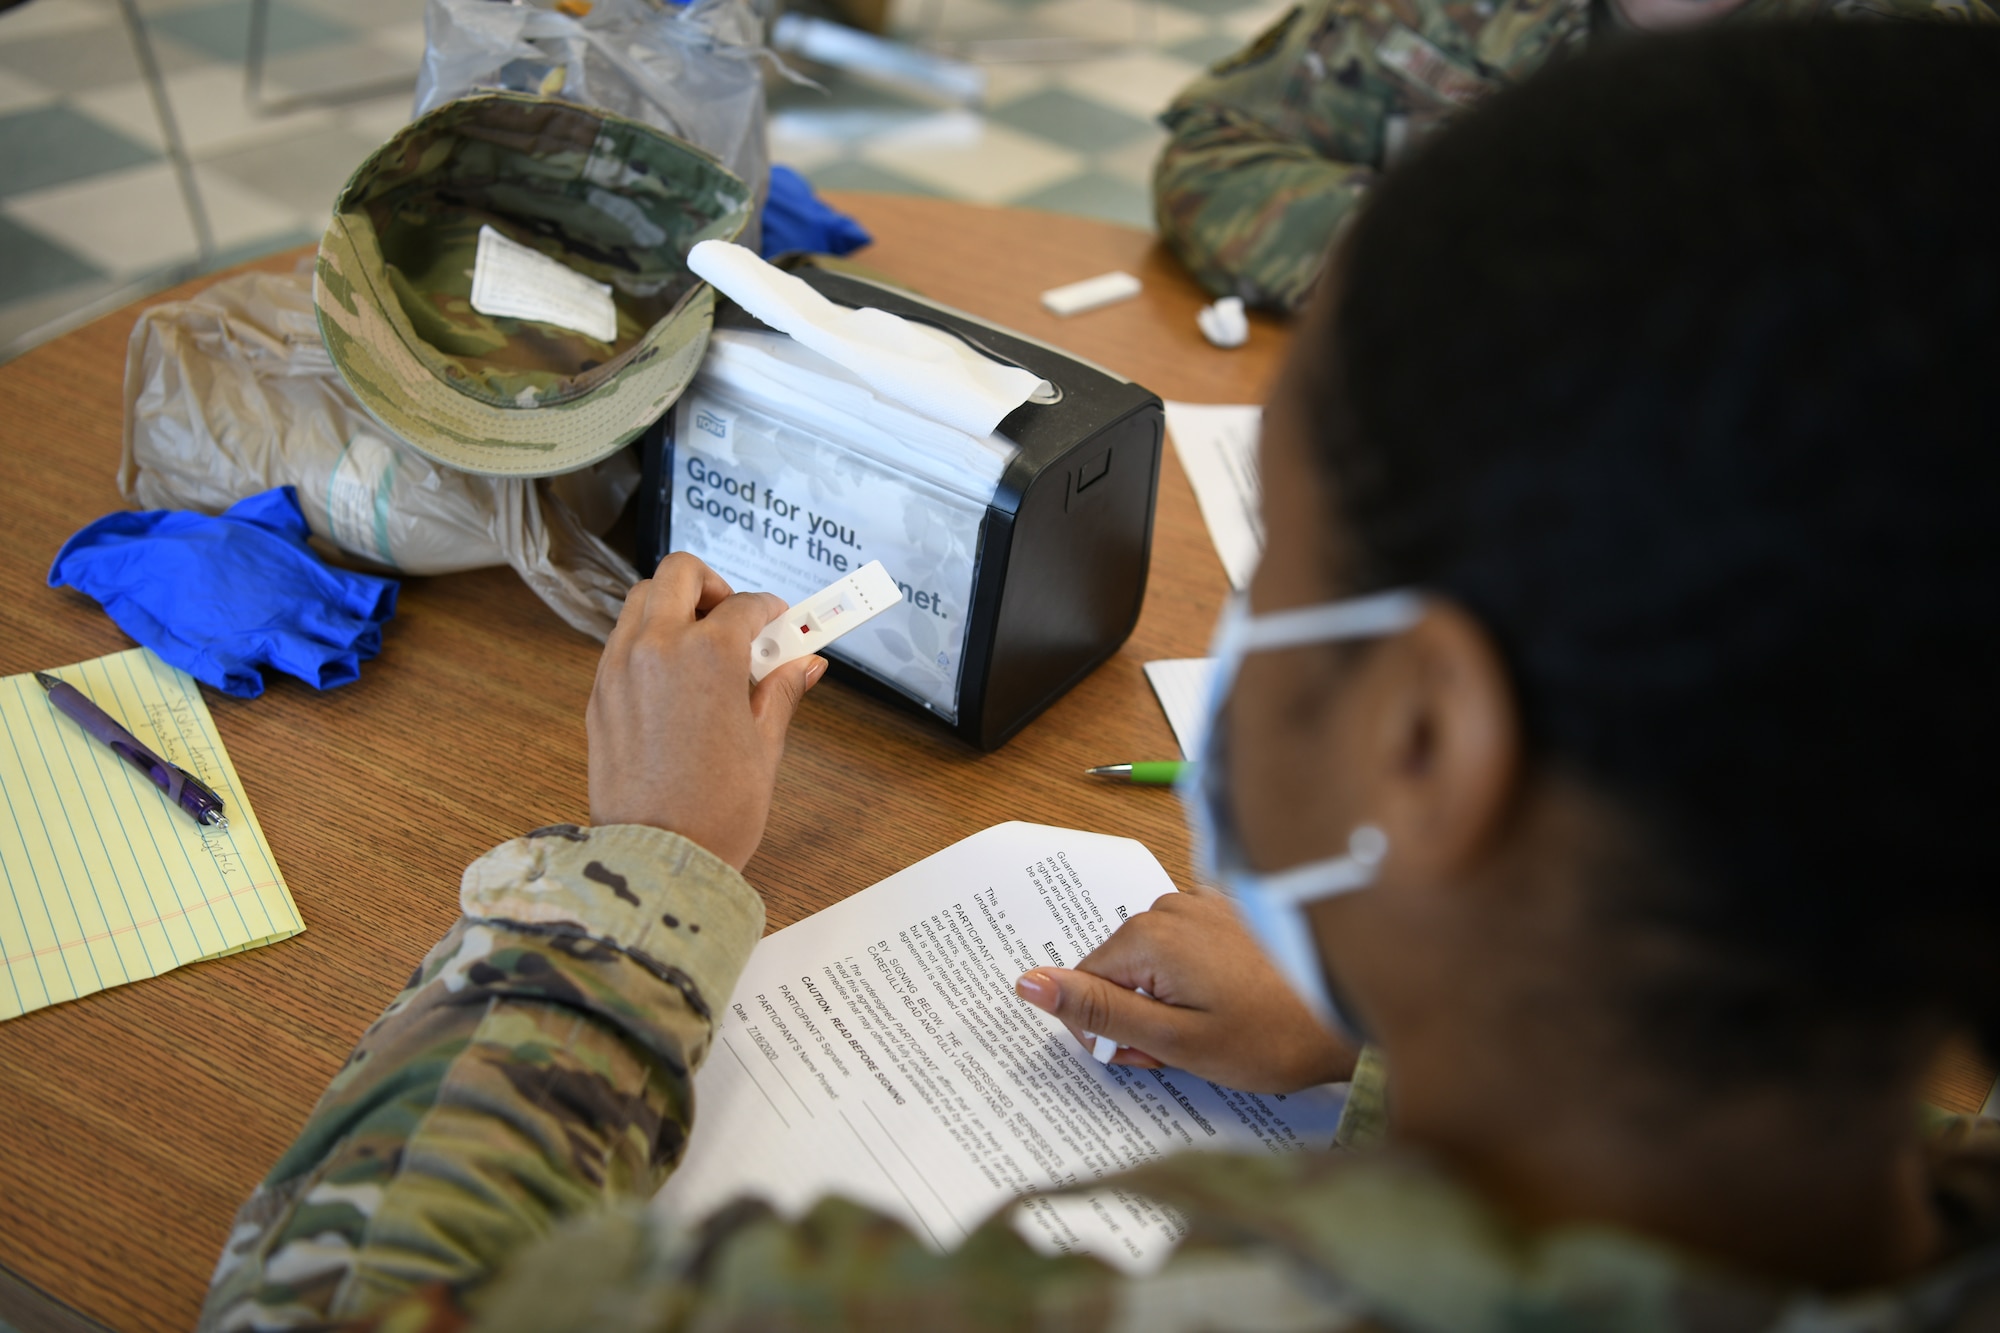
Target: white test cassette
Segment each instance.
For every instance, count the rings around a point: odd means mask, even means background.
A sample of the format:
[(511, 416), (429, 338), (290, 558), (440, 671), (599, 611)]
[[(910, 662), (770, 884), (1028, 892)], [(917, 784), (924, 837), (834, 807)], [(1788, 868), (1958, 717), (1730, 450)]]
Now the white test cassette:
[(762, 630), (752, 644), (751, 678), (758, 683), (784, 663), (812, 654), (904, 599), (901, 590), (879, 560), (872, 561), (790, 608)]

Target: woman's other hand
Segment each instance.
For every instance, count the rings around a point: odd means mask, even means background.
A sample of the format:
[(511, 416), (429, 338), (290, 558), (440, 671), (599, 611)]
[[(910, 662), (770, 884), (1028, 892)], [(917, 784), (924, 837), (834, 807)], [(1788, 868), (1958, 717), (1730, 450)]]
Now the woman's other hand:
[(1250, 1092), (1287, 1092), (1351, 1077), (1357, 1054), (1316, 1020), (1241, 925), (1228, 898), (1212, 891), (1165, 894), (1149, 910), (1130, 919), (1074, 969), (1035, 968), (1016, 981), (1019, 996), (1063, 1021), (1087, 1047), (1086, 1033), (1113, 1039), (1122, 1045), (1112, 1062), (1142, 1067), (1174, 1066), (1221, 1084)]

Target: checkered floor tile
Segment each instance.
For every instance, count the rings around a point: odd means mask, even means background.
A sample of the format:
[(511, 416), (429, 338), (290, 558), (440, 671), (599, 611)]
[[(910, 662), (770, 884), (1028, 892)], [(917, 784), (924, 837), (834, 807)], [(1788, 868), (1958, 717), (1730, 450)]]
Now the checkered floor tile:
[[(817, 87), (775, 80), (771, 93), (772, 159), (801, 169), (817, 186), (925, 194), (1070, 212), (1150, 227), (1147, 179), (1162, 136), (1152, 117), (1205, 65), (1243, 44), (1284, 7), (1285, 0), (904, 0), (892, 10), (892, 34), (913, 44), (962, 56), (983, 68), (987, 88), (979, 106), (956, 106), (840, 71), (803, 67)], [(30, 0), (0, 14), (0, 358), (101, 305), (130, 296), (135, 283), (194, 260), (196, 239), (162, 148), (158, 122), (114, 0)], [(408, 117), (408, 93), (266, 115), (246, 102), (244, 80), (250, 0), (139, 0), (215, 233), (218, 265), (316, 237), (331, 196), (361, 158)], [(423, 53), (422, 0), (272, 0), (265, 96), (270, 103), (413, 76)]]
[[(113, 0), (30, 0), (0, 15), (0, 357), (106, 303), (134, 296), (148, 280), (191, 263), (197, 253), (195, 232), (169, 164), (149, 91), (142, 81), (129, 34)], [(198, 189), (213, 227), (216, 266), (316, 237), (330, 196), (354, 165), (409, 113), (407, 90), (349, 106), (263, 115), (246, 103), (244, 66), (250, 14), (249, 0), (140, 0), (173, 110), (195, 163)], [(422, 0), (273, 0), (268, 34), (265, 96), (273, 101), (413, 74), (422, 51)]]
[(1151, 228), (1150, 173), (1164, 136), (1154, 117), (1205, 66), (1243, 46), (1288, 7), (1283, 0), (913, 0), (894, 9), (893, 34), (914, 44), (961, 55), (982, 66), (987, 94), (977, 109), (942, 107), (913, 91), (882, 86), (839, 71), (810, 70), (824, 90), (786, 83), (771, 90), (772, 159), (796, 166), (821, 188), (855, 188), (930, 194), (1073, 213)]

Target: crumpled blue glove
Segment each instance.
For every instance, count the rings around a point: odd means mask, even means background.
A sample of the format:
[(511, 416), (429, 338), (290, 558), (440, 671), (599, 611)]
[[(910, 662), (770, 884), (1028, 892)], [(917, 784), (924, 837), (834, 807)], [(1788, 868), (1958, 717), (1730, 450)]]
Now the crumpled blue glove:
[(852, 217), (838, 212), (819, 198), (802, 175), (786, 166), (773, 165), (770, 170), (767, 198), (762, 217), (760, 256), (767, 259), (793, 250), (842, 256), (870, 243), (873, 237)]
[(264, 690), (260, 667), (276, 667), (322, 690), (358, 679), (360, 662), (380, 653), (382, 624), (393, 615), (398, 591), (396, 581), (329, 567), (307, 547), (308, 528), (293, 487), (285, 485), (239, 501), (218, 517), (183, 511), (124, 511), (104, 516), (73, 535), (59, 552), (49, 574), (50, 587), (71, 586), (97, 600), (121, 630), (168, 662), (232, 696), (254, 699)]

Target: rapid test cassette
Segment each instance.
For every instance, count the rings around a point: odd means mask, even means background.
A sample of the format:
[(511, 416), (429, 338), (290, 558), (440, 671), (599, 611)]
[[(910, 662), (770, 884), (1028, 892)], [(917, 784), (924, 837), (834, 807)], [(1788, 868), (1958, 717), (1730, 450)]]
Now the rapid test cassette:
[(903, 600), (902, 592), (877, 559), (792, 607), (764, 628), (752, 644), (751, 678), (758, 683), (784, 663), (821, 651), (835, 640)]

